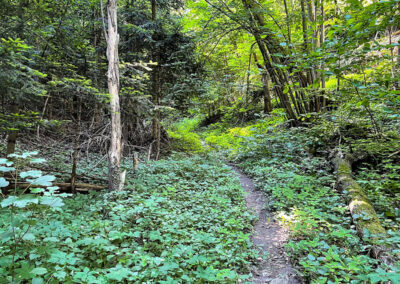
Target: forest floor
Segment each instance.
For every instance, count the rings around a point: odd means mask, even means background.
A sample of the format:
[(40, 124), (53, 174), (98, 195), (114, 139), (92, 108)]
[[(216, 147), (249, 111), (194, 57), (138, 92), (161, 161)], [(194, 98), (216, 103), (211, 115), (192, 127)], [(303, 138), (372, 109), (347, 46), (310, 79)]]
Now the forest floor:
[[(399, 283), (400, 266), (386, 266), (369, 256), (370, 244), (357, 236), (344, 196), (334, 188), (335, 175), (325, 156), (314, 156), (307, 152), (309, 136), (305, 129), (278, 129), (274, 132), (265, 131), (249, 137), (235, 135), (246, 132), (244, 128), (236, 128), (227, 132), (208, 134), (208, 139), (197, 143), (204, 150), (198, 154), (172, 153), (161, 160), (140, 163), (138, 170), (133, 172), (131, 159), (125, 158), (122, 167), (128, 170), (125, 187), (122, 192), (91, 192), (74, 196), (54, 195), (54, 203), (39, 197), (17, 192), (0, 200), (0, 283), (10, 283), (13, 277), (24, 283), (37, 279), (50, 283), (183, 283), (270, 283), (274, 284), (307, 283), (375, 283)], [(44, 180), (66, 181), (71, 171), (68, 151), (54, 149), (40, 151), (47, 160), (32, 157), (32, 162), (41, 161), (43, 168), (54, 169), (55, 172), (43, 173), (27, 166), (32, 152), (23, 153), (18, 164), (22, 179), (36, 177), (36, 182)], [(78, 174), (90, 172), (95, 177), (107, 176), (107, 161), (99, 154), (89, 154), (86, 159), (81, 157)], [(384, 217), (389, 203), (375, 202), (388, 227), (394, 222)], [(388, 231), (393, 247), (400, 248), (400, 236), (395, 232)], [(360, 176), (364, 186), (381, 177), (377, 171), (376, 175)], [(12, 219), (18, 220), (16, 234), (9, 230)], [(399, 176), (393, 171), (390, 181)], [(386, 164), (392, 168), (396, 166), (394, 161)], [(1, 167), (4, 172), (11, 171), (6, 167)], [(13, 239), (21, 239), (16, 246)], [(187, 137), (197, 137), (188, 132)], [(235, 165), (227, 165), (227, 159)], [(374, 184), (384, 184), (377, 180)]]
[(274, 220), (272, 215), (266, 208), (266, 199), (264, 194), (256, 189), (256, 187), (251, 179), (236, 167), (231, 165), (232, 169), (239, 175), (241, 185), (247, 194), (245, 197), (247, 208), (258, 216), (258, 220), (254, 226), (254, 232), (251, 238), (254, 244), (260, 251), (260, 255), (265, 256), (259, 258), (260, 262), (252, 267), (253, 282), (257, 284), (265, 283), (278, 284), (290, 284), (303, 283), (297, 278), (295, 269), (291, 265), (284, 246), (287, 241), (289, 236), (287, 231)]

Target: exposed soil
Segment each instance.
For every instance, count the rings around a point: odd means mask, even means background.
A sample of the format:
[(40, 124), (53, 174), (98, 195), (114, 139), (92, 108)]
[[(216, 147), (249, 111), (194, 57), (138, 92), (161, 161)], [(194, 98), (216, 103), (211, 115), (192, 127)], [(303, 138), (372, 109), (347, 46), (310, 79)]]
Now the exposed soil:
[(260, 253), (259, 262), (252, 267), (253, 282), (257, 284), (265, 283), (278, 284), (292, 284), (303, 283), (300, 278), (296, 275), (296, 271), (291, 264), (285, 251), (284, 246), (288, 238), (288, 232), (276, 222), (273, 220), (273, 216), (264, 208), (267, 203), (265, 196), (261, 191), (257, 191), (255, 186), (251, 179), (244, 174), (237, 168), (231, 165), (232, 168), (236, 171), (240, 178), (241, 185), (248, 194), (245, 199), (248, 208), (254, 212), (258, 216), (258, 220), (254, 227), (254, 231), (251, 239), (256, 246), (259, 247)]

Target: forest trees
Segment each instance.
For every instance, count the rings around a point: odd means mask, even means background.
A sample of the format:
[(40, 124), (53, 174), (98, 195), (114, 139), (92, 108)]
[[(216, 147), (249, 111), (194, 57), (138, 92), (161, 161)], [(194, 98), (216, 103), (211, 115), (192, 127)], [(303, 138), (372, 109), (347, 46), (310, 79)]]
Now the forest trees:
[[(201, 65), (196, 56), (193, 38), (183, 33), (180, 18), (182, 2), (174, 1), (168, 3), (145, 0), (135, 1), (125, 0), (104, 2), (104, 9), (111, 8), (118, 13), (118, 20), (112, 12), (102, 17), (101, 0), (79, 1), (33, 1), (15, 0), (0, 2), (0, 38), (0, 79), (2, 106), (1, 129), (9, 138), (9, 152), (14, 151), (17, 133), (22, 131), (21, 139), (42, 139), (46, 137), (58, 138), (62, 131), (72, 129), (66, 136), (63, 143), (73, 144), (73, 153), (67, 163), (72, 164), (71, 175), (72, 188), (77, 175), (77, 164), (83, 151), (94, 151), (104, 155), (112, 146), (114, 154), (109, 158), (113, 165), (119, 165), (123, 151), (128, 155), (132, 155), (139, 149), (147, 148), (160, 135), (162, 140), (161, 151), (169, 150), (163, 118), (187, 112), (192, 103), (191, 98), (201, 93)], [(152, 131), (153, 117), (158, 117), (158, 134)], [(107, 34), (116, 40), (105, 40), (104, 29), (108, 30)], [(119, 47), (110, 48), (119, 40)], [(156, 4), (158, 16), (154, 18)], [(153, 100), (156, 90), (158, 100)], [(117, 97), (121, 101), (118, 108)], [(120, 182), (115, 181), (113, 188)], [(110, 132), (115, 134), (111, 139)], [(157, 158), (159, 154), (151, 156)]]
[[(368, 62), (377, 62), (377, 53), (387, 57), (389, 79), (385, 74), (386, 79), (392, 81), (391, 85), (398, 80), (398, 73), (390, 71), (396, 69), (397, 56), (394, 51), (398, 38), (386, 37), (399, 27), (397, 14), (389, 11), (398, 11), (399, 7), (397, 1), (389, 1), (369, 4), (350, 1), (262, 1), (246, 0), (220, 1), (206, 0), (189, 2), (190, 12), (187, 17), (186, 30), (194, 32), (204, 45), (214, 44), (212, 52), (201, 52), (210, 70), (225, 68), (237, 72), (234, 76), (230, 76), (230, 84), (235, 86), (231, 95), (235, 101), (239, 97), (245, 98), (258, 93), (249, 91), (249, 86), (261, 86), (254, 81), (258, 80), (265, 87), (265, 77), (269, 77), (270, 92), (276, 100), (273, 105), (284, 109), (288, 118), (294, 121), (305, 120), (335, 106), (338, 101), (345, 98), (338, 98), (338, 91), (341, 87), (347, 89), (353, 102), (360, 103), (371, 95), (354, 95), (355, 90), (353, 84), (367, 85), (357, 78), (366, 74), (365, 67)], [(265, 98), (264, 109), (268, 109), (269, 100)], [(221, 86), (224, 82), (227, 78), (220, 78)], [(250, 70), (253, 65), (259, 70)], [(246, 98), (243, 102), (248, 102), (252, 99)], [(201, 25), (205, 29), (197, 29)]]

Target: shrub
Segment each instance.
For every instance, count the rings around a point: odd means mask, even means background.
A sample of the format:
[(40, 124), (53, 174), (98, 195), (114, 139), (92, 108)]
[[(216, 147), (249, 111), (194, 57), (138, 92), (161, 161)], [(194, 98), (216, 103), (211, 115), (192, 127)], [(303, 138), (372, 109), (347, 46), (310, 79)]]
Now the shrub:
[(172, 146), (173, 150), (185, 152), (190, 153), (197, 153), (204, 152), (204, 150), (201, 139), (199, 135), (193, 132), (200, 124), (200, 117), (196, 117), (191, 119), (190, 118), (186, 118), (180, 122), (176, 123), (168, 130), (168, 134), (172, 141)]

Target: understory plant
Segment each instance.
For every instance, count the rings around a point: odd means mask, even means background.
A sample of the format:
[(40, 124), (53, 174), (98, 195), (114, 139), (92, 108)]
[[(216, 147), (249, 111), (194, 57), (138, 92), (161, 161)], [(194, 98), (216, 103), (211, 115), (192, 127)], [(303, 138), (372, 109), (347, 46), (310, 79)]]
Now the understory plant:
[[(267, 207), (276, 214), (276, 219), (290, 230), (290, 239), (287, 245), (287, 250), (291, 258), (301, 269), (301, 273), (306, 280), (312, 283), (375, 283), (387, 281), (399, 282), (400, 268), (397, 262), (390, 266), (375, 259), (370, 256), (371, 245), (358, 237), (343, 192), (338, 192), (334, 187), (335, 175), (326, 157), (313, 156), (315, 147), (319, 142), (319, 138), (311, 134), (312, 128), (296, 128), (288, 129), (277, 127), (264, 132), (253, 133), (247, 136), (243, 136), (232, 157), (244, 171), (252, 177), (258, 188), (266, 193), (268, 197)], [(399, 232), (389, 230), (384, 244), (392, 248), (392, 255), (396, 259), (400, 251)], [(386, 164), (391, 170), (389, 175), (393, 178), (397, 177), (397, 166)], [(396, 215), (396, 210), (390, 210), (391, 214)], [(325, 153), (320, 145), (319, 153)], [(392, 187), (393, 181), (386, 179)], [(392, 204), (396, 202), (392, 197)], [(229, 130), (224, 134), (229, 135)]]
[(35, 158), (38, 152), (26, 152), (21, 154), (10, 154), (7, 159), (5, 158), (0, 159), (0, 171), (6, 176), (0, 178), (0, 187), (4, 188), (1, 194), (0, 211), (0, 282), (22, 283), (28, 281), (32, 281), (32, 283), (44, 283), (42, 276), (47, 273), (47, 269), (41, 265), (40, 255), (31, 253), (32, 248), (46, 252), (46, 243), (37, 238), (37, 231), (38, 223), (43, 223), (50, 211), (60, 213), (60, 207), (64, 205), (62, 198), (68, 195), (57, 193), (58, 187), (51, 185), (55, 178), (53, 175), (45, 175), (39, 170), (32, 170), (28, 169), (37, 164), (45, 163), (45, 159)]
[[(65, 198), (62, 212), (49, 209), (46, 213), (46, 218), (38, 218), (34, 228), (30, 229), (35, 239), (29, 242), (19, 251), (18, 260), (19, 265), (15, 272), (16, 278), (20, 275), (26, 281), (39, 276), (49, 283), (183, 283), (235, 283), (249, 279), (249, 268), (257, 254), (250, 240), (251, 228), (255, 218), (247, 209), (243, 197), (243, 190), (237, 177), (230, 168), (213, 158), (195, 156), (188, 158), (181, 155), (154, 162), (150, 162), (140, 167), (135, 176), (128, 174), (125, 188), (123, 192), (79, 194), (73, 198)], [(3, 282), (11, 278), (11, 272), (5, 265), (10, 254), (8, 250), (0, 249)], [(1, 230), (9, 226), (9, 221), (2, 219)], [(34, 268), (41, 268), (32, 272), (42, 274), (37, 276), (30, 273)], [(13, 244), (6, 242), (7, 246)]]

